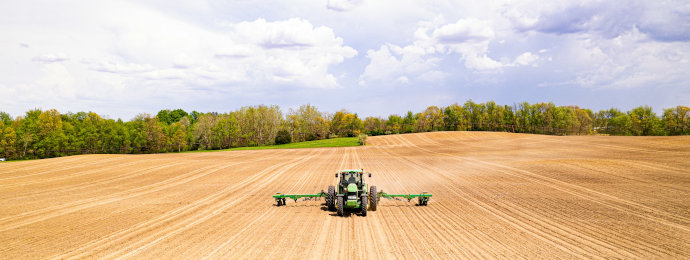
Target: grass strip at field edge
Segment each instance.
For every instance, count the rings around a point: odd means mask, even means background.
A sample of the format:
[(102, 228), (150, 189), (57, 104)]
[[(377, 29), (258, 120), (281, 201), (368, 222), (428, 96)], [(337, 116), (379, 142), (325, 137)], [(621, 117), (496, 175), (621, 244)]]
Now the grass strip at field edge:
[(212, 152), (223, 151), (248, 150), (280, 149), (290, 149), (311, 148), (334, 147), (341, 147), (360, 146), (359, 142), (357, 137), (345, 137), (341, 138), (337, 138), (318, 140), (301, 142), (285, 144), (265, 146), (261, 146), (239, 147), (227, 149), (217, 150), (203, 150), (187, 151), (182, 153)]

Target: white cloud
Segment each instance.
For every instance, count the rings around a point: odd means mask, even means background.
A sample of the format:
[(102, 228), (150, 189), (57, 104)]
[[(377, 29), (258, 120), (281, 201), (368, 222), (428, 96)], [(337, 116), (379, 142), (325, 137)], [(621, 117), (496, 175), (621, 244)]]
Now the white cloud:
[(443, 59), (458, 54), (464, 67), (475, 72), (500, 72), (501, 68), (533, 65), (538, 60), (538, 56), (529, 52), (525, 52), (514, 58), (512, 62), (503, 62), (489, 56), (489, 45), (498, 37), (491, 22), (474, 18), (459, 19), (456, 23), (443, 23), (443, 17), (436, 17), (433, 21), (421, 22), (414, 33), (414, 43), (403, 47), (392, 44), (381, 45), (378, 50), (369, 50), (366, 55), (371, 61), (360, 78), (364, 83), (374, 80), (384, 81), (399, 78), (403, 76), (409, 80), (416, 79), (439, 83), (450, 74), (439, 69), (438, 64)]
[(588, 87), (601, 87), (624, 88), (652, 86), (657, 86), (678, 83), (688, 84), (687, 71), (690, 67), (690, 46), (684, 43), (672, 42), (656, 42), (650, 40), (650, 36), (635, 29), (612, 39), (603, 38), (595, 39), (578, 39), (570, 46), (568, 50), (581, 57), (575, 64), (579, 67), (575, 79), (576, 84)]
[(239, 65), (235, 58), (245, 58), (241, 63), (250, 65), (245, 68), (248, 74), (259, 75), (261, 78), (279, 82), (296, 83), (310, 87), (337, 87), (338, 84), (335, 77), (327, 71), (329, 65), (341, 63), (344, 59), (354, 57), (358, 52), (352, 48), (343, 45), (343, 39), (335, 36), (333, 30), (325, 26), (315, 27), (309, 22), (302, 19), (295, 18), (282, 21), (268, 22), (263, 19), (229, 25), (231, 29), (230, 38), (234, 44), (227, 47), (222, 47), (216, 52), (215, 57), (230, 57), (226, 61), (231, 64)]
[(513, 64), (520, 66), (533, 65), (535, 65), (535, 63), (539, 58), (540, 57), (530, 52), (526, 52), (515, 58), (515, 60)]
[(36, 62), (47, 63), (51, 63), (67, 61), (70, 59), (63, 53), (58, 53), (56, 54), (46, 54), (38, 56), (32, 58), (32, 61)]
[(362, 0), (327, 0), (327, 8), (336, 11), (347, 11), (351, 10), (362, 3), (364, 1)]
[[(518, 99), (530, 91), (510, 91), (540, 84), (557, 86), (571, 90), (605, 88), (644, 88), (664, 86), (687, 90), (690, 53), (690, 7), (682, 1), (577, 0), (536, 1), (445, 1), (423, 2), (387, 0), (267, 1), (229, 1), (197, 3), (192, 1), (102, 2), (70, 0), (62, 1), (26, 0), (0, 3), (0, 49), (4, 50), (0, 64), (0, 107), (15, 107), (14, 115), (34, 106), (92, 110), (104, 111), (92, 104), (111, 104), (115, 115), (124, 109), (140, 112), (186, 102), (192, 109), (201, 109), (209, 103), (221, 107), (286, 100), (284, 104), (306, 103), (329, 96), (325, 103), (341, 104), (336, 98), (360, 96), (360, 88), (350, 86), (358, 83), (365, 86), (399, 86), (417, 98), (416, 88), (433, 87), (436, 95), (459, 96), (463, 87), (490, 86)], [(378, 94), (392, 97), (385, 87)], [(477, 95), (492, 95), (478, 90)], [(265, 96), (278, 96), (273, 101)], [(455, 92), (443, 93), (452, 87)]]
[[(370, 63), (366, 67), (364, 72), (360, 77), (360, 85), (364, 85), (369, 82), (374, 82), (390, 80), (394, 79), (398, 82), (407, 83), (415, 79), (419, 79), (426, 80), (432, 77), (420, 77), (426, 73), (437, 71), (438, 64), (438, 59), (431, 57), (426, 57), (427, 52), (418, 46), (412, 45), (401, 47), (390, 44), (380, 46), (379, 50), (369, 50), (366, 56), (370, 59)], [(439, 72), (436, 79), (443, 74)]]

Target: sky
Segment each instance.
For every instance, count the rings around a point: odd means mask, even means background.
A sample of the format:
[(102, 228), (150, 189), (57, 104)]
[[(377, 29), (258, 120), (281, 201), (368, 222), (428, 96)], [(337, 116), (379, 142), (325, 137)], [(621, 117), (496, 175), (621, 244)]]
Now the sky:
[(57, 109), (61, 112), (93, 111), (108, 118), (128, 120), (139, 114), (179, 108), (204, 112), (226, 112), (253, 105), (278, 105), (286, 112), (308, 103), (329, 114), (344, 109), (363, 117), (420, 112), (430, 105), (444, 106), (469, 100), (510, 105), (521, 102), (553, 102), (557, 105), (575, 105), (597, 110), (615, 107), (625, 111), (641, 105), (651, 105), (656, 112), (679, 105), (690, 106), (690, 1), (528, 1), (418, 1), (396, 0), (187, 1), (171, 0), (133, 1), (22, 1), (0, 1), (0, 110), (17, 117), (32, 109)]

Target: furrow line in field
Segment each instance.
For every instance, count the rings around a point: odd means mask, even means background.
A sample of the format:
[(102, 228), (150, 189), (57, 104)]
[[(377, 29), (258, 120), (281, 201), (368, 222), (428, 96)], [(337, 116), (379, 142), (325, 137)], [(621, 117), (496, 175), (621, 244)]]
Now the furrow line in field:
[[(559, 234), (552, 234), (526, 223), (519, 219), (502, 211), (487, 203), (477, 199), (463, 191), (459, 190), (454, 190), (446, 183), (440, 183), (448, 190), (455, 194), (457, 197), (462, 199), (497, 218), (502, 220), (506, 223), (542, 241), (571, 254), (579, 257), (596, 258), (596, 255), (583, 250), (580, 246), (572, 244), (560, 238)], [(392, 156), (399, 160), (399, 161), (419, 170), (425, 170), (417, 165), (398, 158), (398, 156), (390, 154)], [(440, 176), (441, 175), (434, 171), (430, 171), (430, 172)], [(445, 176), (443, 177), (451, 181), (453, 180)]]
[[(441, 243), (444, 241), (461, 241), (466, 244), (471, 246), (471, 250), (472, 249), (476, 251), (469, 251), (463, 252), (470, 258), (482, 258), (486, 256), (484, 254), (490, 252), (488, 251), (492, 249), (492, 244), (498, 244), (496, 240), (492, 238), (481, 233), (478, 234), (474, 233), (468, 233), (466, 234), (472, 238), (464, 238), (459, 236), (452, 232), (449, 234), (453, 236), (453, 239), (445, 239), (441, 241), (435, 241)], [(434, 213), (441, 214), (445, 217), (436, 223), (452, 223), (453, 217), (442, 211), (438, 210)], [(442, 203), (433, 203), (434, 207), (438, 207), (440, 206), (446, 209), (447, 212), (454, 212), (456, 211), (449, 208), (444, 204)], [(409, 181), (406, 183), (416, 186), (419, 190), (420, 188), (416, 183), (416, 181)], [(393, 155), (393, 154), (382, 151), (383, 154), (387, 154), (391, 157), (398, 158), (398, 155)], [(434, 214), (425, 217), (429, 218), (434, 218), (438, 216)], [(415, 174), (414, 177), (420, 177), (419, 174)], [(487, 240), (492, 240), (493, 242), (487, 242)], [(478, 244), (474, 241), (479, 241), (480, 244)]]
[[(165, 227), (160, 230), (142, 238), (138, 238), (137, 241), (108, 254), (103, 258), (114, 258), (112, 257), (122, 258), (131, 257), (159, 242), (164, 239), (197, 225), (217, 215), (223, 211), (240, 202), (249, 195), (245, 195), (235, 199), (230, 198), (224, 201), (214, 202), (221, 205), (217, 207), (213, 207), (214, 200), (209, 202), (209, 208), (195, 212), (196, 217), (186, 218)], [(225, 189), (218, 193), (220, 198), (225, 194), (230, 194), (233, 189), (237, 189), (264, 180), (256, 189), (262, 188), (286, 171), (291, 169), (300, 164), (316, 156), (314, 151), (311, 154), (277, 167), (274, 173), (268, 175), (268, 179), (259, 178), (271, 172), (267, 170), (262, 174), (257, 174), (237, 184)]]
[(36, 196), (48, 193), (54, 192), (58, 192), (63, 193), (68, 191), (72, 191), (85, 188), (103, 185), (107, 184), (137, 177), (157, 171), (177, 166), (185, 162), (178, 162), (175, 163), (164, 165), (153, 166), (133, 171), (123, 175), (115, 176), (94, 182), (80, 183), (73, 185), (67, 185), (58, 187), (36, 190), (30, 193), (15, 197), (9, 199), (19, 199)]
[[(304, 191), (306, 185), (310, 183), (312, 179), (316, 178), (320, 175), (329, 175), (331, 174), (318, 169), (318, 163), (311, 164), (306, 164), (304, 173), (300, 174), (300, 180), (294, 183), (293, 186), (300, 186), (292, 189), (298, 191)], [(288, 236), (284, 236), (277, 242), (280, 244), (292, 244), (298, 242), (305, 242), (303, 243), (313, 242), (313, 240), (302, 241), (297, 239), (306, 235), (298, 230), (299, 234), (293, 237)], [(336, 150), (332, 149), (330, 153), (326, 157), (318, 159), (318, 161), (329, 161), (335, 164), (338, 160), (330, 157), (335, 155)], [(288, 250), (284, 251), (287, 255), (296, 256), (306, 252), (295, 252), (299, 248), (295, 246), (291, 246)], [(285, 225), (292, 227), (294, 227), (288, 223), (294, 222), (298, 222), (308, 217), (306, 216), (296, 215), (294, 219), (287, 219)], [(297, 209), (289, 206), (283, 209), (297, 212)], [(273, 229), (269, 229), (279, 233), (281, 228), (275, 228)], [(276, 258), (271, 255), (278, 252), (271, 252), (273, 253), (267, 257), (269, 258)], [(312, 191), (306, 191), (308, 193), (313, 193), (317, 190)], [(327, 214), (326, 212), (318, 212), (320, 213)], [(298, 205), (293, 204), (295, 208)], [(311, 173), (315, 171), (317, 173)], [(319, 189), (323, 191), (323, 188)], [(299, 214), (305, 214), (304, 212)], [(320, 205), (316, 207), (320, 207)]]
[[(392, 218), (401, 226), (401, 230), (405, 232), (407, 239), (411, 241), (424, 241), (424, 239), (417, 230), (408, 227), (415, 227), (406, 216), (400, 216), (408, 214), (406, 207), (401, 210), (400, 203), (396, 203), (396, 207), (383, 207), (387, 209), (390, 208)], [(410, 243), (407, 248), (411, 251), (415, 258), (422, 259), (430, 257), (438, 258), (438, 256), (427, 254), (432, 252), (426, 243)], [(390, 183), (395, 183), (399, 190), (405, 190), (403, 184), (408, 182), (403, 181), (399, 178), (394, 170), (384, 165), (380, 165), (382, 170), (380, 172), (388, 175), (393, 181)], [(424, 251), (420, 252), (417, 247), (420, 245), (424, 247)]]
[[(529, 176), (536, 180), (540, 180), (542, 184), (546, 184), (554, 188), (583, 198), (628, 213), (669, 226), (681, 229), (690, 233), (690, 219), (666, 212), (637, 203), (629, 201), (604, 193), (593, 190), (582, 186), (564, 182), (559, 180), (502, 164), (489, 162), (477, 159), (470, 160), (465, 158), (446, 153), (432, 151), (416, 146), (416, 149), (433, 154), (444, 155), (466, 162), (474, 162), (510, 170), (510, 172), (502, 171), (502, 172), (516, 177), (523, 176)], [(660, 215), (683, 223), (672, 222), (656, 216), (650, 216), (649, 214)], [(621, 204), (629, 205), (626, 207), (607, 202), (606, 199), (616, 201)], [(646, 212), (636, 212), (637, 208), (643, 208)], [(580, 192), (573, 191), (573, 189), (578, 191)]]
[[(251, 240), (245, 240), (239, 245), (236, 240), (242, 236), (239, 235), (247, 236), (243, 233), (260, 228), (253, 226), (263, 222), (264, 221), (258, 222), (259, 218), (246, 225), (245, 224), (243, 229), (239, 232), (234, 232), (234, 235), (213, 249), (210, 253), (205, 255), (202, 259), (207, 259), (216, 255), (223, 249), (227, 250), (227, 245), (236, 244), (239, 246), (232, 246), (231, 251), (248, 253), (252, 253), (255, 249), (256, 243), (265, 241), (265, 236), (252, 238)], [(271, 230), (277, 229), (277, 226), (282, 226), (287, 223), (276, 222), (270, 227), (263, 226), (262, 229)], [(277, 215), (279, 207), (272, 207), (272, 212), (271, 216)], [(267, 215), (262, 213), (260, 219), (272, 219)], [(237, 253), (233, 253), (233, 257), (242, 258), (247, 256), (245, 255), (241, 257)], [(276, 181), (279, 182), (277, 187), (284, 186), (285, 182)], [(317, 176), (317, 174), (304, 173), (300, 175), (306, 175)], [(242, 249), (248, 247), (245, 251)], [(265, 232), (270, 234), (273, 232)], [(224, 256), (224, 253), (219, 254)], [(333, 152), (337, 151), (335, 148)], [(259, 204), (255, 205), (260, 207)], [(297, 219), (301, 219), (299, 216)]]
[[(83, 171), (78, 171), (75, 173), (64, 176), (59, 176), (51, 178), (42, 179), (30, 182), (18, 182), (13, 184), (15, 185), (10, 184), (0, 185), (0, 187), (7, 187), (18, 186), (49, 181), (65, 179), (74, 176), (83, 174)], [(85, 167), (92, 165), (102, 163), (100, 164), (115, 161), (124, 161), (123, 157), (116, 157), (103, 160), (97, 160), (90, 163), (82, 164), (76, 165), (78, 166), (66, 167), (67, 168), (60, 167), (59, 170), (61, 172), (76, 168)], [(11, 180), (29, 177), (56, 172), (56, 168), (51, 168), (51, 170), (41, 171), (43, 172), (33, 173), (24, 175), (1, 178), (0, 177), (0, 181)], [(109, 166), (105, 169), (109, 169), (122, 166), (122, 164), (114, 164), (116, 165)], [(84, 171), (87, 172), (93, 172), (103, 169), (101, 168), (88, 171)], [(130, 162), (123, 165), (131, 165), (137, 162)], [(94, 167), (92, 166), (86, 169), (93, 169)]]
[[(75, 258), (85, 257), (88, 254), (108, 247), (113, 243), (128, 239), (132, 239), (141, 233), (157, 228), (159, 226), (166, 224), (174, 219), (193, 212), (200, 207), (206, 205), (209, 200), (214, 199), (221, 195), (226, 194), (221, 191), (209, 195), (195, 202), (173, 210), (157, 217), (138, 224), (128, 228), (111, 234), (83, 245), (79, 248), (63, 254), (51, 257), (52, 259)], [(216, 167), (210, 166), (201, 168), (184, 175), (187, 176), (198, 173), (202, 174), (198, 178), (209, 174), (238, 164), (264, 160), (278, 157), (279, 153), (270, 156), (248, 161), (238, 162), (233, 162)], [(234, 184), (232, 187), (236, 187), (244, 183), (244, 182)], [(203, 171), (210, 168), (208, 172)]]
[[(291, 217), (287, 218), (281, 219), (281, 221), (276, 221), (275, 224), (270, 227), (269, 233), (274, 232), (288, 232), (281, 227), (293, 227), (295, 222), (299, 222), (301, 220), (305, 218), (305, 216), (301, 216), (297, 214), (305, 214), (303, 213), (299, 213), (297, 209), (293, 207), (286, 207), (282, 210), (288, 210)], [(273, 243), (277, 245), (293, 245), (292, 251), (294, 249), (294, 245), (298, 240), (296, 236), (283, 235), (279, 239), (273, 238), (272, 244)], [(277, 258), (279, 257), (274, 254), (286, 253), (283, 251), (276, 250), (264, 256), (268, 259)], [(232, 254), (233, 258), (237, 254), (241, 254), (246, 253), (240, 248), (237, 253)], [(245, 255), (240, 255), (240, 258), (250, 258)], [(294, 254), (285, 254), (289, 255), (296, 256)]]
[[(570, 229), (570, 232), (566, 231), (566, 234), (579, 234), (578, 236), (581, 238), (572, 241), (588, 241), (594, 245), (602, 246), (607, 247), (606, 243), (587, 234), (587, 238), (581, 236), (585, 234), (581, 231), (577, 231)], [(562, 230), (558, 225), (550, 224), (546, 224), (553, 229), (557, 229)], [(657, 251), (659, 250), (654, 250), (654, 246), (649, 244), (645, 244), (650, 248), (644, 250), (648, 251), (651, 250)], [(534, 218), (526, 218), (526, 221), (530, 221), (532, 219), (538, 219), (541, 217), (536, 217)], [(578, 224), (577, 227), (580, 228), (588, 226), (583, 224)], [(424, 165), (425, 163), (418, 161), (416, 165)], [(628, 251), (622, 250), (616, 250), (617, 253), (624, 252)], [(548, 220), (550, 216), (544, 216), (543, 219)], [(627, 246), (623, 245), (623, 247), (630, 248), (630, 245)], [(506, 200), (501, 203), (508, 203)], [(640, 241), (636, 241), (637, 244), (641, 243)], [(427, 165), (427, 167), (432, 167), (434, 166)], [(592, 227), (591, 230), (597, 230)], [(467, 161), (467, 159), (461, 158), (462, 159)], [(439, 169), (439, 172), (443, 170)], [(568, 235), (564, 236), (568, 238)], [(518, 175), (514, 177), (519, 177)], [(551, 188), (556, 188), (555, 186)], [(617, 242), (621, 242), (620, 240)]]
[[(155, 192), (186, 183), (217, 171), (243, 162), (235, 162), (218, 167), (208, 166), (197, 169), (188, 173), (184, 174), (159, 182), (139, 187), (132, 189), (114, 193), (104, 196), (84, 199), (70, 203), (48, 207), (23, 213), (18, 215), (7, 217), (0, 220), (0, 232), (20, 227), (59, 216), (92, 207), (106, 204), (138, 196)], [(208, 169), (210, 170), (202, 174), (196, 175), (198, 173)], [(14, 223), (11, 221), (17, 221)]]
[[(659, 248), (655, 246), (645, 242), (637, 240), (633, 241), (628, 239), (630, 237), (622, 237), (615, 233), (611, 233), (602, 237), (606, 238), (613, 237), (619, 237), (615, 241), (622, 244), (620, 245), (627, 249), (641, 249), (650, 253), (655, 252), (664, 254), (666, 253)], [(579, 223), (575, 225), (580, 229), (585, 228), (581, 232), (586, 232), (590, 235), (596, 236), (600, 236), (601, 229), (598, 227), (591, 227), (586, 223)], [(540, 214), (540, 212), (533, 212), (547, 220), (551, 218), (549, 215)], [(484, 165), (477, 165), (477, 166), (493, 170), (496, 168), (490, 168)], [(643, 245), (648, 248), (639, 248), (639, 245)], [(514, 176), (523, 179), (525, 179), (519, 176)], [(469, 162), (471, 163), (476, 165), (475, 163)], [(562, 191), (564, 190), (556, 189)], [(510, 202), (506, 202), (506, 204)], [(506, 174), (505, 172), (501, 171)]]
[[(8, 170), (12, 170), (16, 171), (19, 170), (24, 171), (28, 171), (37, 169), (54, 167), (55, 165), (59, 166), (79, 161), (83, 159), (88, 159), (87, 156), (95, 156), (93, 155), (76, 155), (78, 156), (60, 157), (54, 158), (23, 161), (3, 164), (3, 168), (9, 171), (0, 174), (0, 175), (4, 175), (12, 172)], [(49, 160), (51, 162), (45, 162)]]

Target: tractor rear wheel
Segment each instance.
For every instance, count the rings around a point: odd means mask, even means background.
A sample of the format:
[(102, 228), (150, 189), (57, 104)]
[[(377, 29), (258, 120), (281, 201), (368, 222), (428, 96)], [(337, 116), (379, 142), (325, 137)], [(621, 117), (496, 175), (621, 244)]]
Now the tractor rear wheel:
[(336, 199), (335, 196), (336, 196), (335, 191), (335, 187), (333, 186), (329, 186), (328, 189), (328, 191), (326, 199), (326, 203), (329, 211), (335, 211), (336, 207), (335, 206), (336, 201), (334, 200)]
[(337, 198), (337, 212), (338, 216), (343, 216), (344, 214), (344, 203), (343, 198), (344, 197), (340, 196), (338, 197)]
[(362, 216), (367, 216), (367, 205), (368, 197), (366, 194), (361, 196), (361, 212)]
[(378, 200), (377, 195), (377, 190), (376, 186), (371, 186), (369, 196), (369, 200), (370, 208), (368, 208), (372, 211), (376, 211), (377, 209), (377, 204)]

